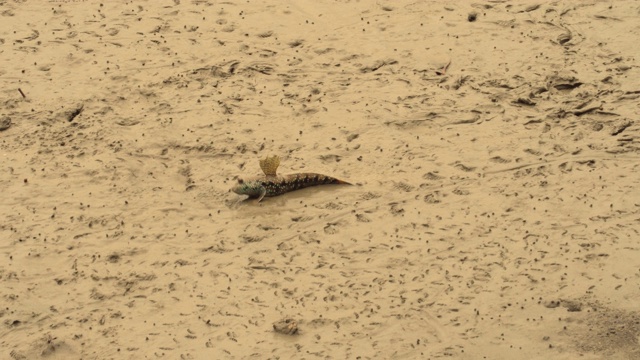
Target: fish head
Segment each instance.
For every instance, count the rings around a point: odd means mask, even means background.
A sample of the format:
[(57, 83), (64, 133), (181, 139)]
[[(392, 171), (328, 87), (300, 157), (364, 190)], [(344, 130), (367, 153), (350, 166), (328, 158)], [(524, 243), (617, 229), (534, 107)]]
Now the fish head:
[(240, 178), (239, 178), (237, 183), (231, 190), (237, 194), (242, 195), (247, 195), (250, 197), (259, 197), (263, 194), (265, 190), (263, 185), (261, 181), (255, 180), (248, 180), (246, 181)]

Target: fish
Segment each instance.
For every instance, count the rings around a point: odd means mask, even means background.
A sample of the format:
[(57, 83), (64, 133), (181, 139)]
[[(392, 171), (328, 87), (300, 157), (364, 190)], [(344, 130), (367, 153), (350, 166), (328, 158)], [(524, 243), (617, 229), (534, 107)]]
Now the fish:
[(230, 189), (235, 193), (241, 195), (247, 195), (251, 198), (257, 198), (259, 203), (265, 197), (271, 197), (281, 195), (293, 191), (309, 187), (330, 184), (337, 184), (352, 185), (351, 183), (326, 175), (315, 173), (298, 173), (286, 175), (278, 175), (277, 170), (280, 164), (280, 157), (276, 155), (272, 155), (261, 159), (259, 163), (264, 175), (246, 179), (238, 178), (238, 183)]

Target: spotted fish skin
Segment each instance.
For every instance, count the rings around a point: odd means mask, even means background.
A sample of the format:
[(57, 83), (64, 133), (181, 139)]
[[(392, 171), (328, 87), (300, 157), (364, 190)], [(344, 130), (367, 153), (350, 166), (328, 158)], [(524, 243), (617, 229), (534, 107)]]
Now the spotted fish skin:
[(262, 183), (266, 190), (265, 196), (275, 196), (312, 186), (331, 184), (346, 184), (351, 185), (350, 183), (325, 175), (314, 173), (299, 173), (278, 177), (274, 180), (267, 176)]
[(313, 186), (329, 184), (342, 184), (351, 185), (350, 183), (325, 175), (314, 173), (299, 173), (282, 176), (276, 174), (276, 170), (279, 163), (279, 157), (273, 156), (261, 160), (260, 164), (265, 176), (258, 177), (245, 180), (238, 178), (238, 184), (232, 188), (232, 191), (241, 195), (247, 195), (251, 198), (256, 198), (260, 201), (265, 197), (270, 197)]

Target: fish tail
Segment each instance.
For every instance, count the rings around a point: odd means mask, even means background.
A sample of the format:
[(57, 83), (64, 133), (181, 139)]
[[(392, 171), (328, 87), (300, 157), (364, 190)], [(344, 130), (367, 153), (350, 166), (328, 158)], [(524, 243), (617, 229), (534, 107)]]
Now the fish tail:
[(338, 179), (333, 178), (334, 181), (330, 183), (333, 184), (340, 184), (349, 185), (353, 185), (352, 183)]

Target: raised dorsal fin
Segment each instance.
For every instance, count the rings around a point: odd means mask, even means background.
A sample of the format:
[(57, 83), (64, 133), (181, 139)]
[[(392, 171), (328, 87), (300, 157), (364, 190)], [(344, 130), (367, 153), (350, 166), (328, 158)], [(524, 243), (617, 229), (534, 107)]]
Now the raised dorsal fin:
[(266, 176), (276, 176), (277, 169), (280, 163), (280, 159), (278, 155), (274, 155), (266, 157), (264, 159), (260, 159), (260, 166), (262, 170)]

